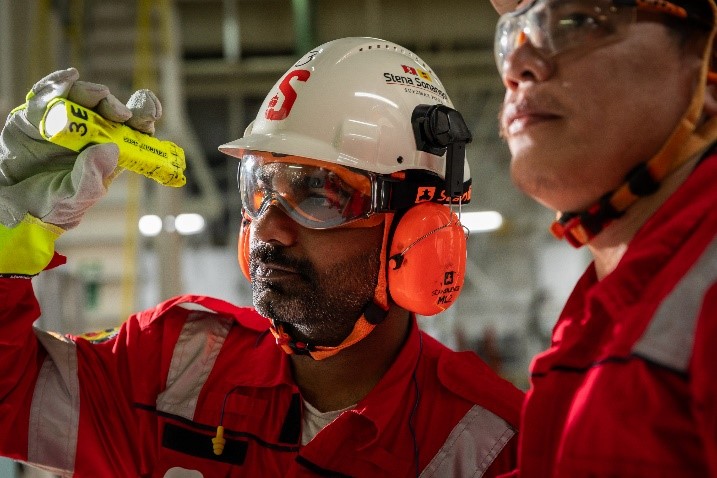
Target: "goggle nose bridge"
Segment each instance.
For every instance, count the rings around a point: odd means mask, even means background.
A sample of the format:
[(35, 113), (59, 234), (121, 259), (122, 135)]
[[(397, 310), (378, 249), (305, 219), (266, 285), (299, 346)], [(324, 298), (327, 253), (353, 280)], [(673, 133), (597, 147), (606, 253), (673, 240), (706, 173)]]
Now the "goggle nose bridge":
[(251, 218), (254, 220), (258, 220), (268, 211), (269, 207), (274, 206), (279, 208), (283, 212), (291, 217), (292, 215), (285, 204), (285, 200), (278, 191), (271, 189), (264, 196), (259, 207), (256, 212), (256, 217)]
[[(503, 64), (513, 52), (525, 44), (530, 41), (532, 46), (539, 49), (543, 48), (546, 42), (545, 33), (535, 19), (532, 11), (539, 2), (536, 0), (519, 12), (514, 13), (505, 21), (510, 27), (510, 32), (506, 37), (507, 43), (503, 44), (508, 48), (500, 48), (496, 53), (496, 59), (499, 72), (503, 72)], [(501, 30), (507, 25), (503, 25), (498, 29)]]

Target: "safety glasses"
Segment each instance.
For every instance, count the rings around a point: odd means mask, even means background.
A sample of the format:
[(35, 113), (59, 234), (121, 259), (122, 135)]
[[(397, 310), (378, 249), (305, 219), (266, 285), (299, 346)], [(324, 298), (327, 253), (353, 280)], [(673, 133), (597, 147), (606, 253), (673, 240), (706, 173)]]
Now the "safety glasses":
[(242, 203), (246, 214), (252, 219), (256, 220), (272, 205), (278, 206), (295, 221), (303, 226), (313, 229), (325, 229), (341, 226), (360, 219), (366, 218), (376, 210), (376, 205), (372, 200), (372, 186), (376, 179), (369, 174), (332, 164), (294, 156), (275, 156), (269, 153), (255, 152), (246, 152), (241, 159), (238, 178)]
[(518, 47), (529, 41), (533, 47), (539, 50), (549, 57), (573, 49), (584, 47), (593, 48), (619, 40), (624, 37), (629, 26), (635, 21), (637, 10), (656, 12), (686, 19), (690, 18), (689, 13), (683, 8), (667, 1), (656, 0), (534, 0), (521, 9), (501, 16), (497, 24), (494, 48), (495, 58), (499, 73), (503, 75), (505, 62)]

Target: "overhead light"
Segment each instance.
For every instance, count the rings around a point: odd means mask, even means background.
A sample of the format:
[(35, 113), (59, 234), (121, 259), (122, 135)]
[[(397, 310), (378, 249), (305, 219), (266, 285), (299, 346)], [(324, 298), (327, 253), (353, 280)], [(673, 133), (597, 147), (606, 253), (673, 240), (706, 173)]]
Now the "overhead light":
[(503, 223), (503, 217), (498, 211), (479, 211), (477, 212), (462, 212), (460, 216), (460, 222), (471, 232), (489, 232), (499, 229)]
[(159, 216), (155, 215), (145, 215), (140, 218), (138, 222), (139, 231), (143, 236), (152, 237), (156, 236), (162, 231), (163, 221)]
[(177, 232), (182, 235), (190, 235), (200, 233), (205, 227), (205, 219), (200, 214), (192, 213), (184, 213), (177, 216), (174, 223), (174, 226)]
[(138, 223), (139, 231), (143, 236), (152, 237), (159, 235), (162, 230), (169, 233), (177, 232), (181, 235), (189, 235), (196, 234), (204, 230), (206, 223), (204, 218), (200, 214), (192, 213), (184, 213), (176, 216), (168, 215), (163, 219), (156, 215), (146, 215), (141, 217)]

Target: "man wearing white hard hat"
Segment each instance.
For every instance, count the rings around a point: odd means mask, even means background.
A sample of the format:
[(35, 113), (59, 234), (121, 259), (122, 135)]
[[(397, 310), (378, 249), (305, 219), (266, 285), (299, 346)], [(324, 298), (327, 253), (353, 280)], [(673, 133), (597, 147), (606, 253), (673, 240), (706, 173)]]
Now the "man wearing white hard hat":
[[(36, 84), (26, 104), (11, 114), (0, 138), (0, 242), (9, 246), (0, 250), (0, 363), (5, 372), (0, 380), (0, 453), (71, 476), (90, 477), (298, 477), (321, 476), (384, 477), (495, 477), (516, 467), (518, 413), (524, 394), (490, 370), (474, 353), (452, 351), (418, 329), (415, 314), (434, 315), (453, 305), (463, 288), (467, 241), (459, 217), (462, 205), (471, 199), (471, 178), (464, 150), (471, 136), (434, 71), (416, 55), (397, 44), (373, 38), (347, 38), (323, 44), (303, 56), (276, 82), (243, 137), (219, 148), (238, 159), (239, 194), (227, 200), (242, 201), (243, 221), (238, 241), (239, 265), (252, 286), (255, 310), (196, 295), (178, 297), (132, 317), (118, 329), (98, 335), (60, 337), (31, 327), (39, 312), (29, 278), (60, 262), (54, 253), (53, 238), (77, 224), (117, 174), (118, 152), (114, 144), (92, 145), (78, 154), (41, 140), (42, 112), (55, 97), (66, 97), (111, 119), (147, 130), (161, 114), (158, 99), (146, 91), (126, 109), (101, 86), (79, 81), (74, 69), (54, 73)], [(73, 119), (82, 131), (84, 113)]]
[(717, 477), (717, 266), (717, 105), (714, 67), (715, 3), (711, 0), (559, 0), (511, 1), (491, 0), (501, 16), (496, 29), (495, 57), (506, 91), (500, 121), (501, 132), (511, 150), (511, 177), (520, 189), (558, 214), (551, 233), (577, 247), (587, 247), (594, 260), (577, 284), (554, 328), (550, 348), (536, 357), (531, 366), (531, 384), (522, 413), (517, 477)]

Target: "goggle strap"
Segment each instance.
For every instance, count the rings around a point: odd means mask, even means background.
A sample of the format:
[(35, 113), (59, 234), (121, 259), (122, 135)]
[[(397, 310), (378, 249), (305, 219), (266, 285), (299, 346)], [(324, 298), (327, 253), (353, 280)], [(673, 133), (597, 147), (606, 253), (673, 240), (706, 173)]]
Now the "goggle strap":
[(612, 3), (617, 6), (635, 7), (639, 10), (654, 12), (668, 15), (688, 21), (691, 21), (699, 25), (708, 29), (712, 28), (711, 24), (689, 10), (672, 2), (661, 0), (612, 0)]
[(444, 180), (436, 176), (421, 174), (412, 174), (408, 172), (406, 179), (399, 181), (392, 178), (379, 176), (376, 181), (376, 193), (374, 197), (373, 212), (378, 213), (402, 210), (423, 202), (434, 202), (447, 205), (460, 203), (464, 204), (470, 202), (472, 190), (472, 178), (463, 182), (463, 195), (450, 198), (446, 191), (446, 185)]

